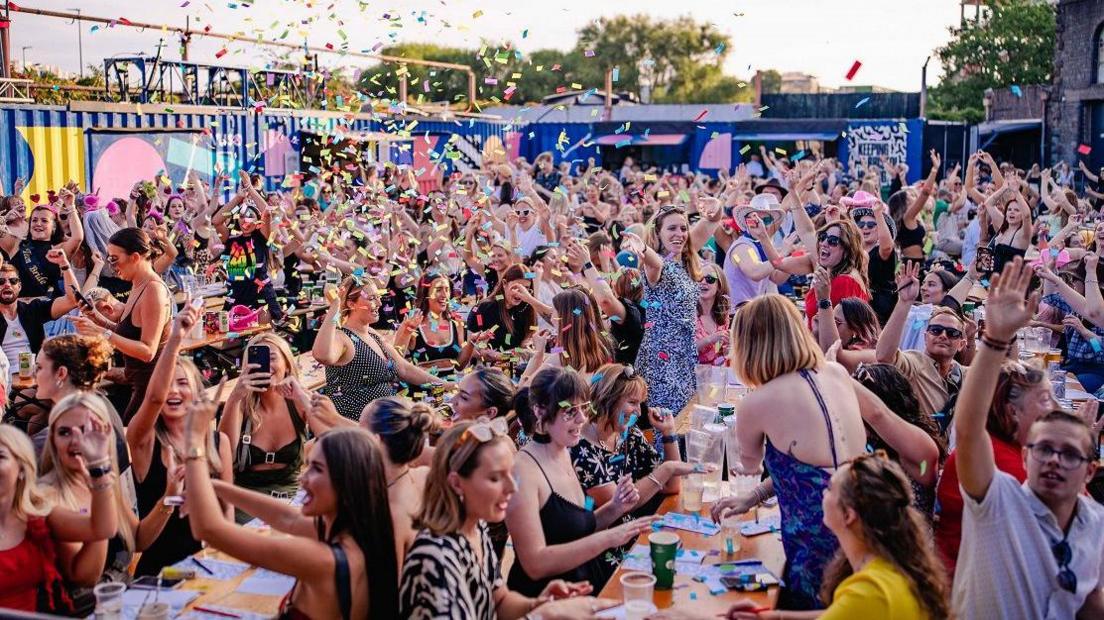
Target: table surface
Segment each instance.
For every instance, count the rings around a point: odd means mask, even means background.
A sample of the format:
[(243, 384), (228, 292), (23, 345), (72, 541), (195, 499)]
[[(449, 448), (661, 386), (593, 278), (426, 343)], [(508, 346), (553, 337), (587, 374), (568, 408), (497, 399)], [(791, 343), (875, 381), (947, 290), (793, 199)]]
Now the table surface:
[(181, 348), (182, 353), (206, 347), (218, 345), (233, 340), (248, 337), (272, 329), (272, 324), (260, 324), (253, 327), (239, 331), (232, 331), (225, 333), (204, 334), (203, 338), (186, 338), (183, 342)]
[[(773, 607), (776, 601), (778, 588), (772, 587), (766, 591), (750, 592), (740, 592), (730, 591), (720, 595), (712, 595), (706, 585), (676, 573), (674, 589), (654, 592), (653, 603), (661, 610), (676, 606), (683, 609), (692, 608), (701, 617), (711, 617), (726, 613), (731, 605), (739, 600), (748, 599), (761, 607)], [(712, 555), (703, 560), (707, 564), (719, 564), (752, 559), (760, 560), (773, 573), (781, 579), (785, 558), (781, 542), (776, 534), (769, 533), (749, 538), (740, 536), (740, 551), (733, 556)], [(679, 530), (667, 530), (678, 534), (684, 549), (722, 552), (724, 543), (720, 533), (710, 537), (691, 532)], [(622, 601), (621, 576), (627, 572), (623, 567), (619, 567), (599, 595), (599, 597)], [(682, 511), (678, 494), (666, 497), (656, 514)], [(759, 517), (777, 514), (778, 508), (759, 509)], [(709, 520), (709, 504), (703, 504), (702, 519)], [(648, 545), (647, 532), (637, 540), (637, 544)], [(741, 520), (750, 521), (756, 517), (753, 513), (747, 513)]]
[[(201, 595), (184, 608), (185, 613), (199, 608), (225, 608), (228, 613), (238, 610), (270, 618), (278, 616), (282, 596), (242, 593), (237, 591), (240, 584), (256, 572), (256, 567), (250, 567), (233, 579), (219, 580), (202, 578), (202, 571), (198, 571), (195, 579), (186, 580), (181, 584), (180, 589), (202, 591)], [(217, 550), (206, 549), (193, 555), (201, 560), (211, 558), (229, 561), (240, 561)], [(283, 534), (273, 533), (270, 535), (279, 536)]]

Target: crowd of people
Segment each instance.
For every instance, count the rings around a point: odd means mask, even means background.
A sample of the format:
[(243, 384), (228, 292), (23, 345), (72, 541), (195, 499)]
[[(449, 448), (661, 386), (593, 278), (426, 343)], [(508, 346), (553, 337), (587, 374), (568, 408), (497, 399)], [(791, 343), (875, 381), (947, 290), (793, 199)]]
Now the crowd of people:
[[(981, 151), (950, 167), (932, 151), (929, 174), (912, 183), (907, 166), (887, 159), (844, 162), (817, 154), (792, 160), (761, 149), (749, 162), (717, 175), (667, 173), (626, 160), (617, 171), (545, 154), (419, 180), (410, 166), (335, 166), (287, 191), (266, 191), (260, 176), (143, 180), (125, 197), (97, 196), (69, 183), (35, 206), (23, 203), (21, 182), (0, 203), (0, 368), (7, 411), (0, 433), (0, 607), (84, 617), (92, 611), (94, 585), (156, 574), (207, 546), (297, 580), (281, 609), (286, 618), (592, 618), (603, 604), (595, 599), (639, 536), (652, 530), (658, 505), (702, 465), (687, 462), (676, 421), (694, 400), (701, 367), (728, 368), (749, 390), (737, 404), (736, 447), (724, 475), (759, 476), (758, 486), (714, 502), (712, 518), (743, 514), (776, 496), (786, 561), (776, 610), (738, 601), (730, 618), (1104, 618), (1104, 487), (1096, 477), (1104, 386), (1102, 169), (1081, 192), (1048, 169), (1020, 170)], [(220, 285), (225, 312), (270, 326), (250, 335), (231, 369), (195, 353), (195, 333), (209, 327), (202, 297)], [(313, 390), (303, 364), (322, 366), (322, 386)], [(696, 618), (693, 607), (662, 610), (657, 617)], [(249, 523), (257, 518), (287, 536), (267, 536)]]

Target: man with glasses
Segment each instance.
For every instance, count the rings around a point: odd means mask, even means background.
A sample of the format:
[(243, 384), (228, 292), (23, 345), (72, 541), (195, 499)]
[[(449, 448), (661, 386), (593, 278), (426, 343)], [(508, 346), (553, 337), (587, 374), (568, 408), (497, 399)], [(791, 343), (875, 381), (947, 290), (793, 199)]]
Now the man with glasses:
[(901, 351), (899, 346), (911, 307), (919, 294), (918, 263), (906, 263), (904, 270), (896, 279), (898, 300), (878, 339), (876, 350), (877, 362), (891, 363), (898, 368), (914, 387), (922, 412), (929, 415), (942, 411), (948, 400), (958, 392), (967, 369), (953, 359), (966, 345), (965, 325), (963, 320), (953, 309), (939, 306), (933, 310), (924, 338), (924, 351)]
[(973, 367), (958, 400), (956, 418), (958, 473), (964, 499), (963, 532), (951, 601), (959, 619), (988, 618), (1017, 619), (1104, 618), (1104, 509), (1082, 493), (1096, 471), (1096, 439), (1099, 435), (1098, 406), (1091, 398), (1076, 416), (1056, 409), (1034, 420), (1022, 452), (1028, 480), (1022, 484), (996, 467), (986, 427), (1000, 368), (1017, 330), (1033, 317), (1037, 296), (1024, 301), (1033, 272), (1017, 257), (993, 281), (987, 303), (987, 325)]

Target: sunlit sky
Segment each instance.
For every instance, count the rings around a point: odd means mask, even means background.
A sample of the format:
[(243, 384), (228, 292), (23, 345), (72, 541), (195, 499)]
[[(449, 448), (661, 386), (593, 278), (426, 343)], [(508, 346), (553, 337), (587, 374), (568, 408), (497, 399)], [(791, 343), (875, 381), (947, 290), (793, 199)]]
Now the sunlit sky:
[[(543, 48), (570, 49), (578, 28), (599, 17), (631, 12), (663, 18), (685, 15), (713, 24), (733, 39), (725, 72), (746, 79), (757, 69), (806, 72), (817, 76), (824, 87), (846, 84), (845, 75), (856, 59), (863, 65), (851, 84), (876, 85), (904, 91), (919, 90), (921, 66), (934, 49), (949, 39), (948, 27), (959, 23), (959, 0), (703, 0), (612, 2), (604, 0), (565, 0), (550, 2), (487, 0), (480, 1), (398, 0), (382, 3), (347, 0), (258, 0), (250, 7), (237, 0), (24, 0), (26, 6), (66, 11), (78, 5), (86, 15), (182, 26), (189, 15), (195, 30), (209, 25), (213, 31), (276, 39), (287, 29), (286, 41), (302, 43), (305, 35), (311, 45), (341, 44), (339, 29), (345, 32), (351, 52), (393, 42), (430, 42), (478, 49), (481, 39), (513, 41), (523, 53)], [(60, 67), (64, 72), (78, 70), (78, 26), (63, 19), (12, 13), (12, 59), (20, 66), (25, 51), (27, 62)], [(95, 32), (87, 22), (83, 29), (84, 63), (102, 65), (104, 57), (155, 52), (159, 38), (166, 39), (165, 58), (179, 59), (177, 38), (170, 33), (102, 25)], [(194, 37), (190, 60), (228, 65), (263, 66), (276, 52), (255, 46)], [(334, 55), (323, 59), (323, 66), (359, 68), (369, 66), (371, 61)], [(929, 67), (929, 83), (938, 82), (940, 69), (934, 57)], [(401, 27), (394, 27), (384, 14), (401, 17)], [(229, 52), (216, 60), (215, 54), (225, 45)]]

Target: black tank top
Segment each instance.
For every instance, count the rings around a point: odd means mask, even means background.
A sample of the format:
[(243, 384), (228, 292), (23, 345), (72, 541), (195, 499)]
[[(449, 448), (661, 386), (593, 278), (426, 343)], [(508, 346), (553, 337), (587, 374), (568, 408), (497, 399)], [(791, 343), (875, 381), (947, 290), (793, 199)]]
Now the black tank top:
[[(597, 521), (593, 512), (566, 499), (556, 492), (539, 462), (529, 453), (523, 451), (538, 467), (550, 488), (549, 498), (540, 509), (539, 515), (546, 545), (550, 546), (572, 542), (593, 534), (597, 528)], [(526, 574), (519, 561), (515, 560), (509, 572), (508, 587), (526, 596), (537, 597), (549, 582), (555, 579), (563, 579), (569, 581), (589, 581), (596, 592), (601, 590), (612, 573), (598, 556), (581, 563), (575, 568), (562, 574), (536, 580), (531, 578)]]
[[(135, 576), (157, 575), (164, 566), (169, 566), (186, 558), (202, 548), (201, 543), (192, 537), (188, 517), (181, 518), (178, 510), (170, 517), (161, 533), (148, 549), (142, 552), (135, 571)], [(141, 482), (136, 480), (135, 484), (139, 516), (143, 518), (158, 506), (167, 486), (167, 470), (162, 460), (160, 440), (155, 438), (152, 450), (152, 456), (147, 474)]]
[[(253, 444), (249, 437), (252, 427), (248, 419), (243, 419), (241, 444), (238, 449), (234, 481), (236, 485), (251, 489), (257, 489), (271, 485), (281, 485), (294, 484), (299, 473), (303, 452), (303, 445), (306, 436), (305, 423), (291, 400), (285, 399), (288, 413), (297, 435), (292, 441), (272, 452), (261, 449)], [(259, 470), (249, 469), (253, 465), (269, 463), (284, 464), (286, 467)]]
[(457, 326), (454, 320), (448, 319), (451, 336), (449, 342), (442, 346), (431, 345), (425, 340), (420, 327), (414, 331), (414, 345), (411, 352), (413, 358), (416, 363), (421, 363), (442, 360), (457, 360), (460, 355), (460, 349), (457, 339)]
[[(144, 385), (151, 377), (159, 356), (168, 337), (170, 329), (163, 329), (154, 358), (147, 363), (122, 353), (124, 364), (124, 375), (131, 385)], [(159, 277), (144, 285), (140, 290), (134, 292), (135, 298), (133, 303), (125, 315), (119, 322), (115, 331), (120, 337), (137, 341), (141, 341), (141, 328), (135, 325), (132, 320), (133, 311), (148, 288), (152, 284), (166, 285)]]

